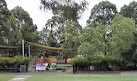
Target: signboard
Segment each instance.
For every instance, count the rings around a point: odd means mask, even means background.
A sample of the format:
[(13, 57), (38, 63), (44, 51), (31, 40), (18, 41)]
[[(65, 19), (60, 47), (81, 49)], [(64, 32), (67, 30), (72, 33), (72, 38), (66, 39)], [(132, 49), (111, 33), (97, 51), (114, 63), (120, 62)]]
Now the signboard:
[(36, 63), (36, 70), (46, 70), (46, 68), (48, 65), (48, 63)]
[(47, 70), (56, 70), (56, 63), (49, 63), (47, 68), (49, 69)]
[(50, 70), (56, 70), (56, 63), (36, 63), (36, 70), (47, 70), (45, 69)]

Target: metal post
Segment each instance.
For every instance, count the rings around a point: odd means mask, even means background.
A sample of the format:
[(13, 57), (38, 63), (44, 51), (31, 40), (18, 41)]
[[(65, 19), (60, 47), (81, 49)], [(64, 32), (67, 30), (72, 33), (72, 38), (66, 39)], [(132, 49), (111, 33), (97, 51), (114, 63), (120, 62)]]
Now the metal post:
[(24, 58), (24, 40), (22, 40), (22, 50), (23, 60)]
[(61, 64), (61, 52), (59, 50), (59, 61), (60, 59), (59, 63)]
[(28, 45), (29, 55), (29, 59), (30, 57), (30, 45)]

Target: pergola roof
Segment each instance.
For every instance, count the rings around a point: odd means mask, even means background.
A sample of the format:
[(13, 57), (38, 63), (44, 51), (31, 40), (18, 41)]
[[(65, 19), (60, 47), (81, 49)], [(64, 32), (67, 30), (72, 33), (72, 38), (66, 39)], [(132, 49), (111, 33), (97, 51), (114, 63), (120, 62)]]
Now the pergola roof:
[(41, 45), (33, 43), (26, 41), (26, 42), (32, 46), (33, 46), (43, 49), (55, 51), (58, 51), (61, 50), (59, 51), (63, 50), (61, 51), (66, 50), (70, 50), (72, 49), (59, 48), (46, 46), (45, 45)]
[(10, 46), (0, 45), (0, 48), (7, 49), (17, 49), (19, 47), (17, 46)]

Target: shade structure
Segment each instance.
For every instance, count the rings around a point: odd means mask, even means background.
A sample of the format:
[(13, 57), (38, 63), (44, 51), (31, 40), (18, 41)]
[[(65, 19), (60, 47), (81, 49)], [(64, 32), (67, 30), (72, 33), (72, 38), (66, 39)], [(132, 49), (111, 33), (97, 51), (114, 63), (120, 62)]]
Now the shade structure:
[(72, 49), (59, 48), (46, 46), (45, 45), (41, 45), (34, 43), (33, 43), (26, 41), (26, 42), (32, 46), (36, 47), (47, 50), (57, 51), (70, 50)]
[(0, 48), (5, 49), (16, 49), (20, 47), (16, 46), (10, 46), (0, 45)]

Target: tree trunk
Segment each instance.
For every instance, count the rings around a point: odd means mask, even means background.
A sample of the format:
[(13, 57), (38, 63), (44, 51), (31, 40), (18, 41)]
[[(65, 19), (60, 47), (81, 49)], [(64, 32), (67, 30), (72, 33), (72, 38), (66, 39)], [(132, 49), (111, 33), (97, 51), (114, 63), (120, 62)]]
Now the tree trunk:
[(65, 63), (67, 63), (67, 58), (65, 58)]
[(137, 68), (136, 62), (134, 62), (134, 70), (136, 70)]
[(107, 51), (105, 51), (104, 54), (105, 57), (107, 55)]

